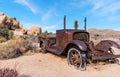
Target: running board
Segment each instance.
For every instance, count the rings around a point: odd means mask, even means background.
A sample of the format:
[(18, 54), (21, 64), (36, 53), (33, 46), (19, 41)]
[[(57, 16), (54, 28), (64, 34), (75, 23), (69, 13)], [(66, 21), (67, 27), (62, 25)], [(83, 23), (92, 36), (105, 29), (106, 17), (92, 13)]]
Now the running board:
[(49, 51), (58, 55), (62, 54), (62, 53), (64, 49), (63, 47), (51, 46), (53, 47), (47, 48), (47, 51)]

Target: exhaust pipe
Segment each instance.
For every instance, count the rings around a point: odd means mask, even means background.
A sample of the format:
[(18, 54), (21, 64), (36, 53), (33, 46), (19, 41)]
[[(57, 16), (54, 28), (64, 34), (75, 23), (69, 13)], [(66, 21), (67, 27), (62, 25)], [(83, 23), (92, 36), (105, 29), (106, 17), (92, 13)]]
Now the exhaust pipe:
[(86, 24), (87, 20), (85, 16), (84, 21), (84, 28), (85, 32), (86, 30), (87, 22)]
[(65, 31), (66, 29), (66, 16), (64, 16), (64, 22), (63, 20), (64, 24), (63, 22), (64, 28)]

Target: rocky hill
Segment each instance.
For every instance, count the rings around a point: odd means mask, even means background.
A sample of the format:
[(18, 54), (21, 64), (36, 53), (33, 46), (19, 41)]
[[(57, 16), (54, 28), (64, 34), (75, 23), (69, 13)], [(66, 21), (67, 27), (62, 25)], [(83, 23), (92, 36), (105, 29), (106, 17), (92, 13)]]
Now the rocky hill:
[(27, 29), (22, 26), (24, 25), (21, 25), (19, 21), (15, 18), (13, 18), (9, 16), (4, 16), (6, 15), (2, 12), (0, 12), (0, 25), (3, 25), (10, 30), (12, 30), (14, 32), (14, 36), (21, 36), (25, 34), (28, 35), (36, 35), (40, 33), (41, 33), (41, 28), (37, 26), (31, 26), (31, 27), (28, 31)]
[(16, 18), (13, 18), (9, 16), (5, 16), (3, 12), (0, 12), (0, 24), (1, 24), (5, 25), (8, 29), (13, 30), (18, 29), (22, 29), (23, 27)]
[(94, 29), (89, 29), (88, 32), (90, 32), (91, 39), (97, 40), (101, 40), (108, 39), (109, 40), (110, 39), (111, 40), (120, 41), (120, 31), (113, 30), (107, 29), (102, 30)]

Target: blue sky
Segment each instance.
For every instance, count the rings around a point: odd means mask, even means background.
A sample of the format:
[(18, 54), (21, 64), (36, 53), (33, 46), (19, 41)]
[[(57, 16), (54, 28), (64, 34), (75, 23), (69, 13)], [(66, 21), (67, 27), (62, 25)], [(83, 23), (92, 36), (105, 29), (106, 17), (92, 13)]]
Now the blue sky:
[(55, 32), (57, 28), (58, 29), (62, 29), (63, 27), (63, 16), (66, 15), (67, 17), (67, 28), (68, 28), (72, 29), (74, 24), (74, 20), (78, 20), (79, 22), (79, 29), (83, 29), (83, 23), (84, 17), (87, 17), (87, 29), (91, 28), (104, 29), (109, 29), (120, 30), (120, 0), (0, 0), (0, 11), (4, 12), (6, 16), (16, 17), (20, 22), (22, 25), (28, 29), (33, 25), (36, 25), (41, 27), (43, 32), (46, 30), (47, 30), (50, 32)]

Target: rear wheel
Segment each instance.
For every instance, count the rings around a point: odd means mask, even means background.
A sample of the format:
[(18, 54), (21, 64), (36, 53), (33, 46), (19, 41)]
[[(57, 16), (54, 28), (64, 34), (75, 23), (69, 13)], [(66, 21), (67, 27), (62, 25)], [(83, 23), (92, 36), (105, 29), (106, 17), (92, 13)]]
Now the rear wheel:
[(42, 53), (46, 53), (46, 48), (45, 50), (46, 43), (47, 42), (43, 41), (40, 43), (41, 51)]
[(75, 48), (70, 48), (68, 52), (67, 58), (68, 64), (74, 66), (76, 68), (82, 70), (80, 71), (86, 70), (86, 54), (85, 53), (81, 51), (77, 48), (73, 47)]

